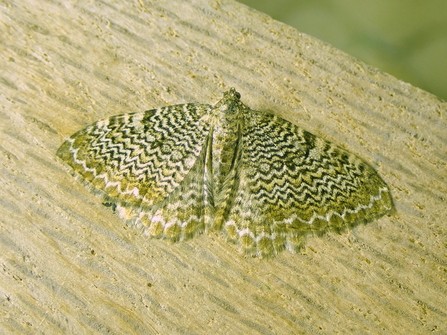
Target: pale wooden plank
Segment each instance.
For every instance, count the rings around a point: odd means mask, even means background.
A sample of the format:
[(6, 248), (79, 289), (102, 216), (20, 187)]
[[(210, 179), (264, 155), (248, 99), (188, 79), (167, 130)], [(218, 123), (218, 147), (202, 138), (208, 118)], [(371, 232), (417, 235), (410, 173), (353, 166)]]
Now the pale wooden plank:
[[(225, 334), (367, 333), (424, 334), (433, 330), (446, 332), (446, 245), (447, 146), (445, 102), (362, 63), (332, 47), (232, 1), (176, 1), (132, 2), (116, 1), (64, 3), (25, 1), (5, 3), (1, 11), (1, 72), (0, 203), (2, 210), (0, 237), (1, 273), (1, 327), (4, 333)], [(397, 213), (342, 235), (333, 234), (310, 239), (300, 255), (285, 252), (270, 261), (242, 257), (217, 234), (208, 234), (177, 244), (148, 239), (132, 227), (128, 227), (77, 181), (55, 157), (55, 151), (65, 138), (95, 120), (119, 113), (139, 111), (186, 101), (214, 103), (229, 86), (238, 88), (246, 104), (257, 110), (271, 110), (316, 134), (341, 145), (374, 165), (393, 190)]]

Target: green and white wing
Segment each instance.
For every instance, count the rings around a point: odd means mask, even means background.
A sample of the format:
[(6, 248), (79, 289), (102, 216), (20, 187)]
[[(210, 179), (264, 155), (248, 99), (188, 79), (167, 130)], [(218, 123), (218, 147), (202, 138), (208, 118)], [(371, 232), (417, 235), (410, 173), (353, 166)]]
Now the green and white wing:
[(247, 119), (242, 139), (243, 146), (240, 166), (237, 191), (227, 200), (228, 210), (221, 214), (223, 220), (222, 224), (226, 230), (230, 239), (238, 242), (248, 254), (266, 256), (274, 254), (285, 248), (295, 252), (303, 242), (303, 237), (310, 233), (323, 233), (330, 229), (341, 231), (345, 228), (372, 221), (390, 212), (393, 207), (389, 188), (372, 167), (356, 156), (307, 132), (287, 121), (272, 115), (253, 112)]
[[(119, 213), (127, 219), (133, 220), (138, 225), (142, 225), (149, 234), (159, 237), (167, 237), (175, 240), (188, 236), (189, 232), (184, 231), (190, 224), (203, 226), (205, 213), (203, 153), (210, 126), (208, 113), (212, 107), (208, 105), (186, 104), (165, 107), (144, 112), (119, 115), (97, 122), (74, 134), (59, 148), (57, 155), (67, 164), (73, 168), (74, 172), (96, 192), (102, 194), (109, 201), (117, 204)], [(203, 228), (195, 226), (189, 230), (200, 232)]]

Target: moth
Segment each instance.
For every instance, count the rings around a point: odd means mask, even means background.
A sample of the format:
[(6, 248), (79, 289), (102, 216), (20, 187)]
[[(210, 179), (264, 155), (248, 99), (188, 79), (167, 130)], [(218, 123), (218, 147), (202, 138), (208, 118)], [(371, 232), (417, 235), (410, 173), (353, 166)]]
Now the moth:
[(57, 155), (95, 192), (103, 196), (109, 204), (114, 204), (119, 215), (142, 229), (148, 236), (178, 241), (212, 230), (221, 231), (227, 239), (236, 243), (246, 254), (263, 257), (274, 255), (284, 249), (295, 252), (302, 246), (306, 236), (332, 230), (338, 231), (377, 219), (390, 212), (394, 207), (389, 188), (373, 168), (361, 159), (341, 148), (316, 136), (277, 116), (252, 110), (241, 102), (241, 95), (233, 87), (214, 105), (189, 103), (111, 117), (94, 123), (72, 135), (57, 151)]

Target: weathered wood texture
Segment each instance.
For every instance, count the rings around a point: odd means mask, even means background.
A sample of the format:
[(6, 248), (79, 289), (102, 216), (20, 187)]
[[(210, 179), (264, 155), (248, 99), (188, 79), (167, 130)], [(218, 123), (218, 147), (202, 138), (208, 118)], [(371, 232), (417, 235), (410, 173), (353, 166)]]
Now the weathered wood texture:
[[(364, 64), (329, 46), (231, 0), (93, 1), (68, 2), (23, 0), (2, 2), (0, 16), (1, 37), (0, 114), (0, 262), (1, 332), (31, 334), (271, 334), (350, 333), (425, 334), (431, 331), (447, 333), (447, 141), (446, 102)], [(392, 188), (397, 213), (341, 235), (334, 233), (310, 239), (300, 254), (283, 253), (271, 260), (244, 258), (218, 234), (205, 234), (190, 241), (172, 244), (162, 240), (149, 240), (134, 227), (128, 227), (72, 176), (55, 156), (56, 148), (70, 135), (93, 121), (115, 114), (140, 111), (176, 103), (190, 102), (213, 103), (231, 86), (241, 91), (244, 103), (255, 109), (273, 111), (310, 131), (340, 145), (371, 163)]]

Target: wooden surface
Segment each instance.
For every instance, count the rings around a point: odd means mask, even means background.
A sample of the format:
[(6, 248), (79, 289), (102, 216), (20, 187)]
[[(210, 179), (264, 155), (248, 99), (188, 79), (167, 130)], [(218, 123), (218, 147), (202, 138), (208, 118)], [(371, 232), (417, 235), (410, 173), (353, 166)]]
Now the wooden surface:
[[(0, 329), (5, 334), (332, 334), (408, 334), (447, 333), (447, 141), (446, 102), (368, 66), (331, 47), (233, 1), (88, 1), (68, 2), (3, 1), (0, 14), (1, 37), (0, 112), (0, 263)], [(187, 102), (215, 103), (229, 87), (236, 87), (246, 104), (257, 110), (271, 110), (321, 137), (339, 144), (372, 164), (392, 189), (397, 213), (340, 235), (335, 233), (310, 239), (300, 254), (283, 253), (271, 260), (244, 258), (218, 234), (206, 234), (189, 241), (175, 244), (146, 238), (135, 227), (127, 226), (94, 195), (68, 173), (66, 167), (54, 156), (58, 146), (69, 136), (93, 121), (115, 114), (140, 111), (171, 104)]]

